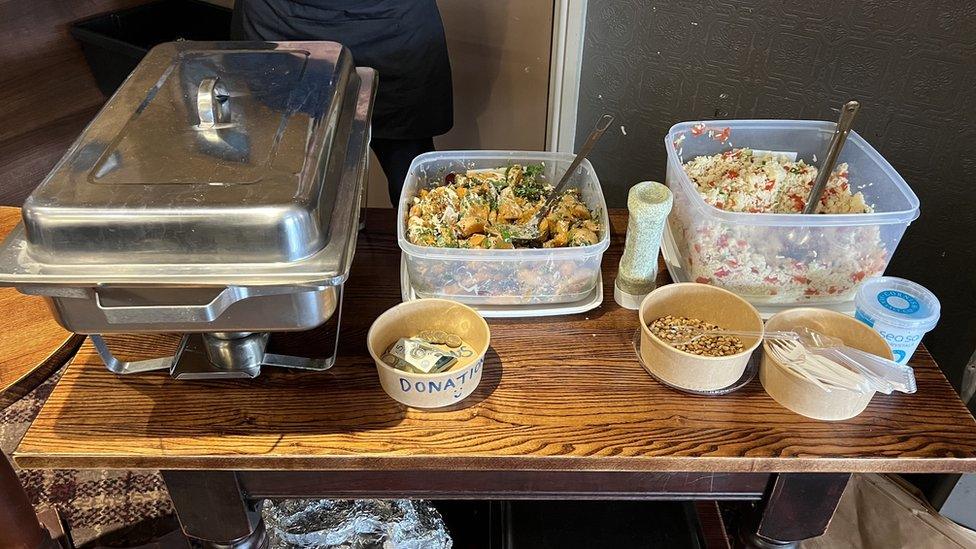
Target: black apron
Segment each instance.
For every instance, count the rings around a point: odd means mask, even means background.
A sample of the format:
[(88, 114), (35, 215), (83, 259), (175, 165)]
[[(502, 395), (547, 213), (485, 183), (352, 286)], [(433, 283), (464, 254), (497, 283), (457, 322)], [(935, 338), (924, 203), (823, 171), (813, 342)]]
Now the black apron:
[(434, 0), (237, 0), (237, 8), (244, 39), (265, 41), (326, 40), (338, 42), (350, 48), (357, 66), (371, 67), (379, 71), (379, 82), (372, 120), (374, 137), (385, 139), (414, 139), (427, 138), (447, 132), (453, 126), (453, 102), (451, 72), (441, 18)]

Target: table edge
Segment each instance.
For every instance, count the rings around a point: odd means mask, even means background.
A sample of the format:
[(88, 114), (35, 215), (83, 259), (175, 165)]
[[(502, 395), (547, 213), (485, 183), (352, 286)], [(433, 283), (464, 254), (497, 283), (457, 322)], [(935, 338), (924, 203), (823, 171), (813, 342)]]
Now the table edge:
[(761, 457), (709, 457), (705, 456), (626, 458), (612, 457), (561, 457), (435, 456), (320, 456), (266, 457), (214, 456), (144, 457), (100, 455), (88, 456), (22, 452), (18, 450), (12, 455), (16, 464), (23, 469), (148, 469), (181, 470), (280, 471), (376, 470), (409, 472), (466, 469), (505, 471), (629, 472), (790, 473), (976, 473), (976, 458), (941, 458), (911, 457), (889, 458)]
[(46, 381), (59, 369), (69, 364), (80, 349), (87, 336), (66, 332), (66, 337), (62, 343), (32, 369), (5, 387), (0, 387), (0, 410), (4, 409), (21, 399)]

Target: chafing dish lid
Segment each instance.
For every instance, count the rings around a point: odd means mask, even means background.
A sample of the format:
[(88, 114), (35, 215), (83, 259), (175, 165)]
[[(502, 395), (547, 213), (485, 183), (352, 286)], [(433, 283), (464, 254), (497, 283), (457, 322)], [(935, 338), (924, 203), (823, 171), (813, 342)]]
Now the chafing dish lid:
[[(355, 246), (376, 77), (372, 69), (354, 69), (349, 51), (336, 43), (207, 43), (181, 42), (162, 45), (151, 51), (24, 205), (24, 223), (13, 231), (0, 248), (0, 285), (31, 286), (152, 285), (338, 285), (347, 277)], [(210, 119), (200, 120), (200, 106), (222, 110)]]
[(316, 252), (326, 245), (339, 172), (327, 169), (330, 159), (342, 163), (333, 145), (346, 143), (339, 120), (356, 102), (343, 103), (355, 72), (350, 53), (341, 45), (329, 42), (255, 43), (172, 42), (153, 48), (25, 204), (24, 217), (31, 255), (41, 261), (68, 263), (114, 263), (269, 262), (298, 260)]

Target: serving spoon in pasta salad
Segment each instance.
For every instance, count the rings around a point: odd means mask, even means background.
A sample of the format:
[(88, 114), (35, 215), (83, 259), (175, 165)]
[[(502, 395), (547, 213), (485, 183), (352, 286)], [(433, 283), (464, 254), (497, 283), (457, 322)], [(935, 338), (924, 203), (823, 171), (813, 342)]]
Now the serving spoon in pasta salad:
[(541, 247), (543, 239), (539, 226), (541, 222), (561, 197), (580, 164), (591, 151), (593, 147), (613, 122), (614, 118), (611, 114), (605, 114), (600, 119), (575, 157), (557, 184), (550, 192), (546, 200), (536, 213), (525, 224), (514, 224), (498, 228), (510, 235), (511, 241), (517, 247)]

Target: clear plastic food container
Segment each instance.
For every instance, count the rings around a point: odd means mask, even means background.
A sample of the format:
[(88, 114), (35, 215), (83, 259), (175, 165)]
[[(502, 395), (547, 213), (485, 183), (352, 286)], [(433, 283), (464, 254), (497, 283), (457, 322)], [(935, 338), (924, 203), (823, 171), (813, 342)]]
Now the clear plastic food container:
[(488, 169), (515, 164), (544, 164), (546, 179), (554, 185), (569, 166), (575, 156), (565, 153), (522, 151), (439, 151), (419, 155), (412, 163), (401, 194), (398, 211), (398, 243), (403, 252), (411, 284), (419, 297), (440, 297), (471, 304), (494, 305), (556, 303), (566, 303), (581, 300), (593, 291), (600, 273), (602, 257), (609, 245), (609, 222), (605, 200), (599, 181), (591, 164), (584, 159), (570, 183), (570, 188), (579, 189), (583, 200), (595, 215), (601, 226), (600, 240), (597, 244), (576, 247), (502, 250), (445, 248), (417, 246), (406, 239), (406, 221), (410, 205), (421, 189), (443, 184), (445, 174), (473, 169)]
[(665, 140), (668, 161), (666, 181), (675, 197), (662, 248), (668, 268), (675, 281), (695, 281), (723, 287), (749, 300), (766, 315), (797, 304), (852, 310), (852, 300), (861, 280), (882, 275), (907, 226), (919, 216), (919, 201), (903, 179), (875, 149), (856, 133), (851, 131), (837, 164), (847, 162), (851, 193), (862, 192), (875, 213), (810, 215), (728, 212), (707, 204), (681, 165), (699, 156), (713, 155), (737, 148), (790, 153), (814, 166), (822, 159), (836, 124), (830, 122), (779, 120), (732, 120), (707, 122), (682, 122), (672, 127)]

